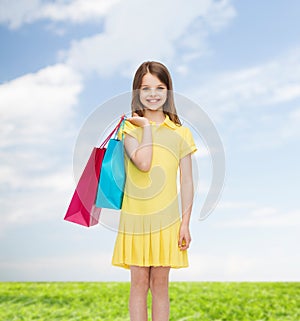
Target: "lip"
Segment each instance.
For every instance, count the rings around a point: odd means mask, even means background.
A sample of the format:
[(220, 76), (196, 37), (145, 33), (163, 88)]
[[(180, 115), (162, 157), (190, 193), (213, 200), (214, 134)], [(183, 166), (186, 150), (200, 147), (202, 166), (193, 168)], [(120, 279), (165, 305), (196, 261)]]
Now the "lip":
[(159, 99), (146, 99), (147, 102), (153, 104), (157, 103), (161, 100)]

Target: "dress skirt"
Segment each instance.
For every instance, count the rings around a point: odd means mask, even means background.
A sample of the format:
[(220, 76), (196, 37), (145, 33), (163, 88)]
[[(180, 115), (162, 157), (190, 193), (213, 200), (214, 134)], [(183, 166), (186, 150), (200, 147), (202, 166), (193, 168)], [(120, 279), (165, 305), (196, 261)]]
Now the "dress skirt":
[[(178, 246), (178, 240), (180, 224), (180, 220), (178, 219), (174, 222), (170, 222), (169, 226), (165, 226), (167, 222), (163, 219), (159, 220), (158, 217), (129, 216), (121, 214), (119, 231), (117, 237), (113, 256), (112, 260), (112, 264), (119, 267), (128, 268), (132, 265), (137, 266), (165, 266), (175, 268), (188, 267), (188, 258), (186, 250), (181, 251)], [(127, 225), (134, 223), (129, 227)]]

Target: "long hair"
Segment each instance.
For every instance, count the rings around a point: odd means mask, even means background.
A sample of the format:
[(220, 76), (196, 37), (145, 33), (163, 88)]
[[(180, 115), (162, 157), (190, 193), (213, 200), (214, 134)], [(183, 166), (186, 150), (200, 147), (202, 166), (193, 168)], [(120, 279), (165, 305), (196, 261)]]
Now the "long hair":
[(170, 74), (167, 68), (162, 64), (158, 62), (153, 61), (149, 61), (141, 64), (137, 70), (134, 77), (133, 84), (132, 101), (131, 105), (132, 113), (136, 113), (140, 116), (144, 116), (144, 108), (140, 100), (139, 93), (141, 86), (142, 82), (142, 78), (148, 73), (152, 74), (152, 75), (157, 77), (162, 83), (166, 85), (167, 89), (167, 97), (166, 101), (163, 106), (163, 112), (168, 115), (171, 121), (180, 126), (181, 122), (177, 114), (175, 106), (172, 81)]

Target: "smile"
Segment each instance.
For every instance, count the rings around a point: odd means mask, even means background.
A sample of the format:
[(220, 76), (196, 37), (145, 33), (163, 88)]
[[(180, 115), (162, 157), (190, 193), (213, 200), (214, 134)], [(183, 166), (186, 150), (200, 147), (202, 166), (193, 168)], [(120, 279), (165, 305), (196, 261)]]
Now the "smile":
[(147, 102), (152, 103), (156, 103), (160, 101), (160, 99), (147, 99)]

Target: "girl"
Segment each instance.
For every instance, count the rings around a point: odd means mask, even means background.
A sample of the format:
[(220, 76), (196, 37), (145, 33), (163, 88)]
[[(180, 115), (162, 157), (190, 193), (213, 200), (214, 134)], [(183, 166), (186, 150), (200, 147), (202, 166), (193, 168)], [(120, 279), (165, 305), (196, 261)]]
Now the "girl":
[[(191, 240), (189, 225), (193, 199), (193, 184), (191, 154), (197, 150), (191, 133), (187, 127), (182, 126), (175, 109), (172, 82), (169, 72), (165, 66), (158, 62), (145, 62), (137, 70), (133, 82), (132, 105), (132, 117), (128, 118), (123, 129), (125, 150), (125, 163), (127, 175), (118, 233), (113, 254), (112, 264), (118, 266), (130, 269), (131, 275), (131, 284), (129, 304), (130, 320), (135, 321), (147, 321), (147, 295), (150, 288), (152, 296), (152, 321), (169, 321), (169, 306), (168, 285), (170, 268), (188, 267), (187, 253)], [(181, 217), (180, 216), (177, 193), (177, 173), (180, 167)]]

